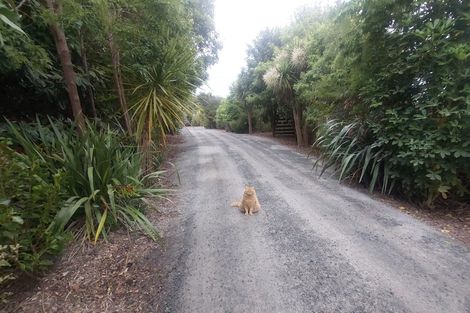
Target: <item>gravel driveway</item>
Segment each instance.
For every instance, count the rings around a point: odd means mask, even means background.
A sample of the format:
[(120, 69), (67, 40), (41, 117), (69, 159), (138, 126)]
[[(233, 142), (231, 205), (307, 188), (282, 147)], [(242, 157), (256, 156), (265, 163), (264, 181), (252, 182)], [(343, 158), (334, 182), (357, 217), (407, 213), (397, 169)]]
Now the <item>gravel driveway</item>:
[[(251, 312), (401, 312), (444, 313), (470, 312), (470, 249), (427, 225), (364, 193), (340, 184), (334, 179), (325, 176), (320, 179), (312, 170), (312, 161), (271, 139), (200, 128), (184, 128), (184, 141), (176, 164), (181, 179), (179, 208), (180, 214), (166, 235), (168, 242), (168, 272), (165, 302), (158, 308), (162, 312)], [(240, 198), (245, 183), (255, 185), (262, 208), (259, 214), (247, 217), (229, 204)]]

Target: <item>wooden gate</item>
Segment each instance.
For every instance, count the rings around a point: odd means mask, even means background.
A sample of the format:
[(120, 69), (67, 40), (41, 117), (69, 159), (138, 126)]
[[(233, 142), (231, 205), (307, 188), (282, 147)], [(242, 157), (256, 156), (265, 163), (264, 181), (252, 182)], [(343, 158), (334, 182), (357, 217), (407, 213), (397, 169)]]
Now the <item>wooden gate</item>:
[(277, 118), (279, 119), (276, 119), (274, 129), (273, 136), (277, 137), (286, 136), (295, 136), (295, 132), (293, 123), (292, 119), (281, 118)]

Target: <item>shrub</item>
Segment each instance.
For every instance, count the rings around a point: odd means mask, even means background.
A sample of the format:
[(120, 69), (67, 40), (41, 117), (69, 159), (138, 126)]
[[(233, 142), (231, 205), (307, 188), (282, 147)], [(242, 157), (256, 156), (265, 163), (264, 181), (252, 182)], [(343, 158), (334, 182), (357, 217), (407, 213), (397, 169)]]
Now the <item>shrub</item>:
[[(443, 130), (426, 130), (411, 121), (406, 125), (400, 122), (401, 128), (407, 131), (393, 133), (389, 131), (374, 132), (369, 124), (357, 121), (348, 123), (331, 120), (321, 126), (318, 130), (319, 137), (314, 144), (320, 151), (320, 156), (315, 165), (319, 165), (322, 160), (322, 172), (333, 166), (340, 179), (347, 179), (368, 185), (370, 190), (379, 189), (384, 193), (390, 193), (393, 189), (398, 193), (419, 201), (424, 201), (430, 206), (439, 195), (445, 200), (450, 196), (462, 198), (470, 194), (470, 164), (466, 160), (470, 155), (469, 141), (465, 141), (464, 136), (451, 136), (445, 137)], [(407, 119), (404, 113), (401, 117), (396, 116), (397, 120)], [(460, 131), (465, 128), (455, 128), (453, 133)], [(387, 122), (383, 121), (382, 128), (387, 128)]]
[[(9, 281), (13, 280), (17, 277), (12, 273), (10, 269), (14, 263), (18, 262), (18, 255), (19, 245), (0, 245), (0, 288)], [(7, 302), (7, 298), (12, 293), (4, 291), (0, 291), (0, 303)]]
[(320, 122), (325, 117), (342, 121), (341, 123), (329, 122), (321, 130), (320, 150), (327, 166), (334, 164), (342, 178), (347, 177), (388, 189), (393, 186), (394, 191), (410, 199), (430, 205), (439, 198), (446, 199), (450, 196), (467, 202), (470, 192), (470, 88), (469, 81), (470, 50), (468, 26), (470, 18), (466, 12), (466, 4), (461, 1), (426, 2), (372, 1), (349, 1), (344, 11), (325, 34), (328, 42), (323, 48), (323, 39), (312, 43), (312, 52), (317, 54), (309, 71), (304, 77), (304, 85), (313, 87), (305, 89), (304, 98), (310, 99), (313, 107), (309, 121)]
[(391, 177), (389, 165), (386, 160), (389, 154), (385, 152), (383, 148), (371, 138), (370, 133), (364, 125), (358, 121), (347, 124), (344, 122), (331, 120), (320, 126), (317, 132), (318, 138), (314, 144), (315, 147), (319, 148), (320, 155), (314, 166), (322, 166), (321, 175), (329, 168), (333, 167), (340, 180), (347, 179), (368, 185), (370, 191), (374, 190), (377, 185), (381, 187), (382, 192), (390, 193), (395, 185), (395, 180)]
[(63, 170), (51, 174), (46, 168), (43, 160), (30, 160), (28, 156), (19, 154), (14, 151), (4, 142), (0, 142), (0, 280), (0, 285), (15, 278), (17, 269), (28, 272), (35, 272), (50, 264), (50, 256), (55, 255), (60, 252), (68, 237), (62, 230), (54, 232), (48, 228), (66, 198), (62, 188)]
[(140, 156), (135, 145), (126, 145), (122, 133), (109, 127), (100, 128), (90, 122), (80, 136), (72, 124), (49, 121), (49, 127), (45, 127), (38, 121), (34, 128), (38, 131), (33, 135), (10, 123), (10, 130), (13, 136), (28, 157), (34, 160), (44, 160), (50, 172), (63, 171), (63, 181), (64, 191), (69, 197), (65, 204), (57, 213), (49, 229), (55, 231), (60, 231), (73, 220), (83, 217), (84, 222), (80, 228), (85, 237), (96, 242), (101, 234), (105, 236), (108, 229), (118, 224), (124, 225), (132, 229), (140, 229), (153, 239), (157, 239), (157, 233), (154, 227), (143, 213), (142, 197), (149, 197), (161, 195), (164, 190), (145, 187), (145, 182), (159, 176), (160, 172), (152, 173), (142, 177), (140, 170)]
[(158, 239), (157, 231), (144, 214), (143, 197), (160, 196), (165, 190), (145, 187), (145, 183), (157, 178), (161, 172), (156, 172), (142, 177), (140, 170), (140, 156), (135, 145), (130, 144), (120, 131), (90, 123), (79, 136), (73, 123), (68, 122), (50, 121), (46, 127), (38, 121), (34, 124), (13, 124), (8, 122), (8, 130), (11, 140), (0, 140), (0, 285), (16, 277), (18, 270), (26, 272), (38, 272), (51, 263), (51, 256), (58, 254), (71, 236), (70, 229), (90, 240), (97, 241), (100, 235), (105, 236), (112, 227), (124, 224), (127, 228), (141, 230), (153, 239)]
[[(235, 102), (225, 101), (217, 108), (216, 119), (217, 127), (221, 128), (238, 133), (244, 133), (248, 132), (248, 126), (247, 113), (239, 106)], [(252, 120), (255, 122), (255, 119)]]

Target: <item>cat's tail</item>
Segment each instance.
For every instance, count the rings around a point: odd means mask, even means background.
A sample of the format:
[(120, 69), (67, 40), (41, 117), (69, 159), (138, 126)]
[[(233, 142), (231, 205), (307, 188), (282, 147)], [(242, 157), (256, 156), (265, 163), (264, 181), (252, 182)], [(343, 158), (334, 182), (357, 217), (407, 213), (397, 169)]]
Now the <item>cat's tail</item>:
[(237, 202), (233, 202), (231, 205), (231, 207), (235, 207), (240, 208), (241, 204), (241, 202), (239, 201)]

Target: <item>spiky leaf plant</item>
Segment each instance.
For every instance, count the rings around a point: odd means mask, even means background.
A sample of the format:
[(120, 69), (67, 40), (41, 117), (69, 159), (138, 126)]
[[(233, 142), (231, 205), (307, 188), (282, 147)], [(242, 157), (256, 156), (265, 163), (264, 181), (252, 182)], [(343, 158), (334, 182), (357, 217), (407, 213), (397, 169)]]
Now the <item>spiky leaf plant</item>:
[(176, 41), (170, 41), (167, 48), (163, 54), (162, 59), (151, 66), (140, 69), (136, 78), (137, 84), (133, 91), (134, 103), (131, 109), (133, 112), (132, 118), (135, 122), (136, 128), (136, 135), (140, 145), (143, 158), (143, 168), (147, 173), (152, 167), (152, 162), (151, 157), (153, 144), (152, 131), (156, 129), (165, 144), (165, 138), (167, 133), (175, 130), (183, 124), (183, 118), (185, 114), (190, 114), (195, 104), (192, 100), (192, 94), (196, 87), (194, 84), (197, 80), (197, 76), (194, 70), (194, 51), (188, 47), (181, 47), (181, 44)]
[(386, 161), (388, 155), (382, 147), (376, 142), (369, 143), (367, 127), (363, 127), (361, 122), (357, 121), (348, 124), (334, 120), (330, 120), (318, 129), (318, 138), (313, 146), (319, 149), (320, 153), (318, 160), (314, 164), (315, 167), (321, 167), (320, 175), (330, 168), (334, 168), (334, 174), (338, 175), (339, 180), (347, 179), (368, 185), (370, 192), (379, 186), (382, 193), (390, 193), (395, 185), (394, 177), (391, 175), (389, 165)]
[(162, 172), (157, 172), (142, 176), (140, 169), (140, 156), (135, 145), (125, 145), (123, 138), (123, 134), (108, 127), (100, 128), (90, 122), (79, 137), (73, 125), (50, 120), (48, 126), (44, 126), (38, 121), (34, 128), (37, 132), (25, 132), (26, 127), (9, 123), (10, 131), (16, 141), (31, 160), (40, 159), (45, 161), (51, 173), (63, 172), (64, 189), (69, 196), (68, 200), (57, 213), (49, 228), (52, 232), (60, 232), (74, 221), (78, 221), (78, 233), (82, 234), (87, 238), (96, 242), (101, 235), (106, 236), (107, 231), (112, 227), (120, 224), (132, 229), (140, 229), (153, 239), (157, 239), (157, 232), (155, 228), (143, 213), (142, 197), (150, 197), (161, 196), (165, 190), (145, 187), (145, 181), (158, 177)]

